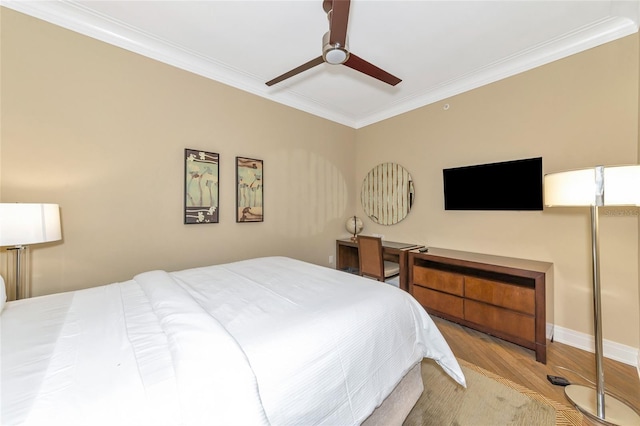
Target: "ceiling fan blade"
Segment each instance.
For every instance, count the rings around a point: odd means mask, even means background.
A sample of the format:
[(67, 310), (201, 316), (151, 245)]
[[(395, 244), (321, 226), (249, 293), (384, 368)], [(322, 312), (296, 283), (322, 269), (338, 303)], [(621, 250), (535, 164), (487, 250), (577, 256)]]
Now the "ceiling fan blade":
[(294, 76), (302, 72), (312, 68), (324, 62), (322, 55), (316, 58), (275, 78), (265, 83), (267, 86), (271, 86), (282, 81)]
[(330, 17), (330, 44), (334, 45), (338, 44), (344, 48), (346, 45), (346, 41), (348, 21), (350, 5), (350, 0), (332, 0), (332, 9)]
[(368, 62), (352, 53), (350, 53), (347, 61), (343, 64), (357, 71), (361, 72), (379, 80), (388, 84), (394, 86), (401, 82), (402, 80), (383, 70)]

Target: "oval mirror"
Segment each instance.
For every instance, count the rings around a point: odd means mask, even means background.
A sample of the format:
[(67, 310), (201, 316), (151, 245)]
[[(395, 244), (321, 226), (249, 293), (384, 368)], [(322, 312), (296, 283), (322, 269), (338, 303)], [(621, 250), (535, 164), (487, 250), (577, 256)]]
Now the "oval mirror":
[(364, 212), (373, 222), (384, 225), (393, 225), (403, 220), (410, 211), (414, 198), (414, 188), (412, 178), (408, 171), (398, 164), (392, 163), (382, 163), (373, 168), (366, 176), (363, 183), (361, 193), (361, 201)]

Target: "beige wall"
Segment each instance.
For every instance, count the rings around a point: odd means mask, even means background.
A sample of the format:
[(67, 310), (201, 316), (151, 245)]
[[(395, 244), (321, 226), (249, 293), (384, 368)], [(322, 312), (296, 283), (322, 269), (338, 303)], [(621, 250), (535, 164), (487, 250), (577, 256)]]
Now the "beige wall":
[[(337, 238), (344, 235), (344, 220), (355, 212), (364, 218), (366, 233), (383, 233), (387, 239), (418, 242), (434, 246), (550, 261), (555, 263), (555, 322), (562, 327), (590, 334), (591, 320), (588, 210), (547, 208), (542, 212), (447, 212), (443, 211), (441, 170), (446, 167), (539, 156), (543, 156), (545, 172), (603, 164), (633, 163), (639, 159), (638, 89), (640, 47), (635, 35), (356, 131), (268, 101), (0, 7), (1, 21), (0, 201), (5, 202), (56, 202), (62, 207), (64, 242), (32, 247), (33, 290), (36, 295), (75, 289), (131, 278), (134, 273), (157, 268), (172, 270), (262, 255), (283, 254), (327, 266)], [(638, 348), (640, 332), (638, 281), (638, 218), (632, 215), (602, 214), (601, 239), (605, 339)], [(376, 226), (364, 216), (359, 205), (360, 182), (370, 167), (385, 161), (399, 162), (414, 175), (417, 199), (406, 221), (392, 227)], [(182, 225), (183, 169), (183, 148), (197, 148), (221, 153), (221, 223), (210, 225)], [(265, 160), (265, 223), (235, 224), (234, 159), (237, 154)]]
[[(3, 8), (1, 18), (2, 37), (1, 184), (2, 202), (48, 202), (61, 204), (63, 243), (32, 246), (33, 293), (37, 295), (98, 285), (130, 278), (136, 273), (157, 268), (173, 270), (263, 255), (286, 255), (328, 266), (329, 257), (335, 250), (335, 236), (344, 233), (345, 219), (354, 212), (353, 167), (355, 130), (269, 101)], [(183, 157), (185, 147), (220, 153), (220, 224), (183, 225)], [(235, 224), (235, 155), (264, 159), (265, 222)]]
[[(592, 307), (589, 208), (556, 208), (535, 212), (499, 212), (443, 211), (442, 168), (542, 156), (544, 173), (604, 164), (608, 165), (637, 163), (638, 157), (638, 35), (632, 35), (623, 39), (361, 129), (357, 133), (356, 187), (371, 167), (386, 161), (398, 162), (410, 171), (415, 181), (416, 202), (407, 219), (391, 227), (376, 225), (359, 209), (365, 223), (365, 233), (383, 234), (387, 239), (422, 243), (432, 246), (553, 262), (555, 279), (555, 325), (592, 335)], [(638, 275), (638, 224), (637, 209), (602, 209), (600, 218), (603, 320), (604, 338), (637, 348), (639, 316)]]

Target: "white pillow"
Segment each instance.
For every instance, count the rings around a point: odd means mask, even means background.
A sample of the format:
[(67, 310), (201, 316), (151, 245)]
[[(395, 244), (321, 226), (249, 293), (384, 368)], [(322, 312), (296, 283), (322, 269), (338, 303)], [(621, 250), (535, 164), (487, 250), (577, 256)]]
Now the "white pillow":
[(6, 291), (5, 283), (3, 278), (0, 274), (0, 313), (1, 313), (4, 307), (7, 298)]

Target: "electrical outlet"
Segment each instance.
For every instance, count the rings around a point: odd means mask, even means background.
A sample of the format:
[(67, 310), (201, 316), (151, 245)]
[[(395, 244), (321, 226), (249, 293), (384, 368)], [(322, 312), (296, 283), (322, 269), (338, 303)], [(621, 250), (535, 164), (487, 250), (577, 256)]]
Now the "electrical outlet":
[(333, 265), (334, 261), (334, 257), (335, 256), (331, 255), (329, 257), (329, 264), (332, 265)]

